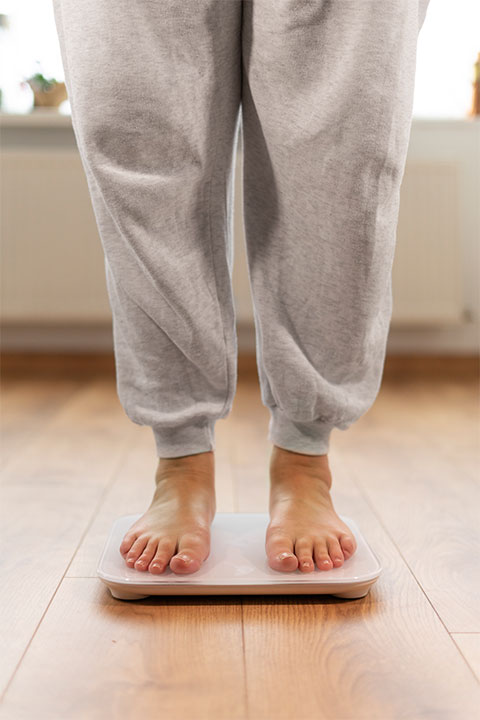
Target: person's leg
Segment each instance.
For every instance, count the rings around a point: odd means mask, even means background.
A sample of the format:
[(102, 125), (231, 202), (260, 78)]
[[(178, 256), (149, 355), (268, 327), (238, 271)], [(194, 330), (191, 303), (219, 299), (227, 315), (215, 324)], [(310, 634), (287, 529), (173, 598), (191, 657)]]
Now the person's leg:
[(244, 153), (244, 213), (249, 271), (255, 312), (258, 366), (263, 403), (270, 409), (269, 436), (274, 446), (271, 461), (270, 523), (266, 541), (269, 563), (276, 569), (293, 570), (302, 562), (301, 570), (326, 569), (339, 565), (355, 551), (355, 538), (333, 509), (329, 492), (332, 483), (327, 456), (332, 428), (346, 429), (371, 407), (380, 387), (391, 311), (391, 273), (398, 215), (399, 191), (405, 165), (413, 100), (417, 37), (425, 17), (428, 0), (307, 0), (255, 0), (245, 2), (242, 33), (244, 70), (242, 108)]
[[(188, 568), (194, 571), (208, 551), (208, 526), (214, 514), (213, 459), (215, 421), (229, 414), (236, 386), (237, 345), (231, 275), (232, 268), (231, 169), (238, 129), (241, 91), (241, 0), (161, 0), (157, 2), (119, 3), (109, 0), (53, 0), (74, 129), (105, 254), (106, 279), (112, 311), (118, 396), (130, 420), (153, 429), (159, 464), (156, 495), (150, 509), (126, 536), (121, 549), (129, 565), (145, 570), (154, 557), (162, 570), (174, 552), (184, 551), (196, 560)], [(177, 571), (187, 570), (178, 557), (170, 566)]]

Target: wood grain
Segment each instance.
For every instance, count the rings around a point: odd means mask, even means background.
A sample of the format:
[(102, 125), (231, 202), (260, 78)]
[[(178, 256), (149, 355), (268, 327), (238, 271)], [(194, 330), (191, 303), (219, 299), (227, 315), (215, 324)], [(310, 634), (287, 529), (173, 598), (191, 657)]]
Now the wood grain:
[[(329, 457), (334, 479), (332, 494), (337, 512), (353, 518), (382, 563), (383, 573), (366, 598), (352, 601), (320, 596), (153, 598), (131, 603), (115, 600), (95, 575), (96, 564), (114, 518), (143, 511), (151, 499), (156, 461), (151, 430), (131, 423), (121, 409), (106, 362), (89, 366), (73, 360), (70, 373), (58, 358), (53, 367), (64, 367), (60, 380), (50, 373), (47, 359), (41, 358), (37, 376), (25, 362), (21, 372), (8, 372), (4, 387), (9, 452), (4, 461), (2, 500), (3, 556), (2, 587), (3, 632), (8, 641), (1, 655), (3, 684), (10, 680), (0, 715), (3, 720), (117, 719), (228, 720), (475, 720), (479, 717), (478, 506), (479, 443), (478, 390), (473, 363), (440, 361), (429, 374), (427, 359), (391, 362), (374, 407), (347, 431), (333, 431)], [(268, 412), (261, 403), (254, 358), (240, 358), (237, 393), (231, 415), (216, 425), (216, 484), (218, 511), (266, 511), (268, 506)]]
[(407, 564), (450, 632), (480, 632), (480, 539), (478, 517), (480, 502), (480, 484), (478, 480), (479, 450), (475, 435), (478, 431), (478, 420), (472, 399), (475, 395), (475, 384), (467, 391), (448, 382), (439, 387), (435, 384), (421, 388), (414, 382), (411, 387), (386, 385), (373, 409), (350, 430), (349, 437), (336, 438), (342, 457), (398, 548)]
[(132, 431), (131, 424), (124, 415), (110, 380), (87, 382), (82, 390), (76, 393), (51, 417), (46, 418), (35, 439), (23, 451), (16, 454), (5, 467), (2, 479), (1, 525), (2, 531), (0, 600), (1, 604), (1, 633), (4, 638), (0, 663), (0, 687), (4, 687), (19, 661), (59, 584), (105, 489), (117, 469)]
[(161, 717), (170, 720), (202, 719), (221, 720), (247, 717), (242, 648), (241, 605), (233, 598), (204, 600), (195, 598), (147, 599), (133, 603), (120, 602), (112, 598), (108, 590), (96, 579), (66, 578), (61, 585), (6, 697), (0, 716), (4, 720), (56, 719), (61, 720), (156, 720)]
[(24, 451), (30, 440), (34, 439), (39, 430), (79, 388), (79, 383), (71, 379), (62, 380), (50, 378), (41, 383), (37, 381), (26, 378), (9, 381), (8, 386), (3, 387), (0, 397), (1, 435), (0, 470), (15, 455)]
[(338, 602), (335, 598), (287, 597), (283, 599), (244, 598), (244, 630), (248, 696), (256, 719), (302, 720), (348, 718), (352, 720), (392, 720), (397, 718), (474, 719), (480, 698), (479, 689), (469, 667), (458, 655), (458, 651), (440, 619), (360, 490), (356, 490), (350, 474), (337, 455), (335, 469), (342, 492), (334, 501), (339, 512), (353, 517), (378, 557), (383, 568), (382, 574), (365, 599)]
[(480, 633), (453, 633), (452, 637), (480, 683)]

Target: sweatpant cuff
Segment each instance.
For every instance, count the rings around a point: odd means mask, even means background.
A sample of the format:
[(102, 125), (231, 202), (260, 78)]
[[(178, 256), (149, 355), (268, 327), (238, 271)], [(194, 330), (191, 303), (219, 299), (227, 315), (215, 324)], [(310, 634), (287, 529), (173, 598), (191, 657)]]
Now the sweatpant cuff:
[(177, 457), (201, 453), (215, 449), (215, 437), (214, 432), (215, 420), (205, 420), (203, 421), (176, 428), (153, 428), (153, 432), (158, 456), (167, 458), (170, 457)]
[(290, 420), (283, 411), (276, 407), (270, 408), (269, 440), (274, 444), (282, 448), (296, 452), (314, 455), (328, 454), (330, 435), (334, 427), (322, 420), (315, 420), (311, 422), (299, 422)]

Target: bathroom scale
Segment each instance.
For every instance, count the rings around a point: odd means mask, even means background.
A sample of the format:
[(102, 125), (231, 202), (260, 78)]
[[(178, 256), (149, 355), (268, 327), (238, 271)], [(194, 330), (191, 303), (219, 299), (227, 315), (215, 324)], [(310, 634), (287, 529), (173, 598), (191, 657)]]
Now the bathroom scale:
[(183, 575), (176, 574), (167, 566), (164, 572), (158, 575), (129, 568), (119, 550), (120, 545), (126, 532), (141, 515), (128, 515), (118, 518), (113, 524), (97, 567), (97, 575), (108, 587), (113, 597), (120, 600), (136, 600), (155, 595), (162, 596), (179, 595), (326, 594), (341, 598), (354, 599), (364, 597), (378, 578), (382, 569), (377, 558), (351, 518), (339, 515), (353, 533), (357, 542), (357, 550), (342, 566), (325, 571), (317, 568), (307, 574), (298, 570), (289, 572), (275, 571), (269, 567), (265, 552), (265, 537), (270, 515), (266, 513), (217, 513), (211, 525), (211, 551), (197, 572)]

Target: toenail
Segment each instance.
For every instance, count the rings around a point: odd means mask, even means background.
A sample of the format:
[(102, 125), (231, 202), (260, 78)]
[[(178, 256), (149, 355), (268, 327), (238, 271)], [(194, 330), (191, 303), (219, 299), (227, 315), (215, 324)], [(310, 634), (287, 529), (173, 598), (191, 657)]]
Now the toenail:
[(330, 561), (328, 560), (324, 560), (323, 563), (325, 565), (329, 565), (330, 563)]
[(293, 557), (293, 555), (291, 553), (285, 552), (278, 555), (278, 559), (281, 561), (289, 557)]
[(308, 561), (304, 561), (300, 564), (305, 567), (305, 566), (309, 566), (310, 564), (311, 563), (307, 560)]
[(180, 559), (186, 563), (188, 563), (192, 562), (192, 559), (188, 556), (184, 554), (179, 555), (175, 556)]

